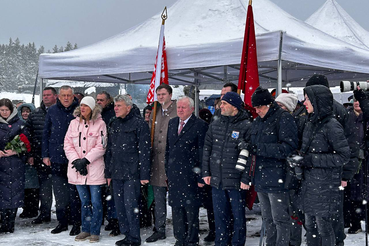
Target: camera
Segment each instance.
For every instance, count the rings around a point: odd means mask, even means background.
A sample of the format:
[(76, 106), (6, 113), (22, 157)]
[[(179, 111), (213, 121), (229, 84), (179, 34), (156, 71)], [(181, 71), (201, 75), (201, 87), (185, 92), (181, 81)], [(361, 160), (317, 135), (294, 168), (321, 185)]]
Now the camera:
[(249, 156), (249, 151), (246, 149), (242, 149), (240, 152), (235, 168), (240, 171), (244, 171), (244, 170), (246, 166), (247, 160)]
[(351, 81), (341, 81), (340, 84), (340, 90), (341, 92), (345, 92), (357, 90), (357, 86), (359, 86), (362, 90), (366, 91), (369, 90), (369, 83), (366, 81), (359, 81), (355, 82)]
[(303, 171), (301, 167), (302, 162), (304, 158), (303, 156), (297, 155), (292, 155), (288, 157), (287, 156), (287, 161), (290, 167), (293, 168), (295, 175), (298, 180), (302, 180), (302, 177)]

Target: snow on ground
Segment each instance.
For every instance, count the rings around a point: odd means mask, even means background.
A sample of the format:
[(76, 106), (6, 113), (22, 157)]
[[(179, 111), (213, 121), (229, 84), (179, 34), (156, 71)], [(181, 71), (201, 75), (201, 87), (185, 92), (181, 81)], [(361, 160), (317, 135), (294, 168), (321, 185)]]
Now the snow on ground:
[[(66, 231), (59, 234), (51, 234), (50, 231), (57, 226), (57, 222), (55, 212), (55, 207), (53, 207), (52, 220), (51, 222), (40, 225), (32, 225), (31, 223), (32, 219), (21, 219), (17, 216), (16, 221), (15, 232), (12, 234), (0, 234), (0, 245), (3, 246), (42, 246), (66, 246), (75, 245), (79, 246), (90, 245), (89, 241), (79, 242), (74, 241), (74, 236), (69, 236), (69, 231)], [(257, 205), (255, 211), (247, 211), (247, 234), (246, 245), (251, 246), (258, 246), (261, 237), (257, 236), (261, 226), (261, 218), (258, 207)], [(165, 246), (174, 245), (175, 241), (173, 235), (171, 217), (172, 217), (170, 207), (168, 207), (167, 230), (166, 229), (167, 239), (152, 243), (145, 243), (145, 239), (152, 234), (152, 228), (145, 228), (141, 229), (141, 233), (142, 245), (151, 246)], [(202, 240), (207, 234), (207, 221), (206, 210), (200, 208), (200, 245), (215, 245), (212, 243), (206, 243)], [(345, 246), (350, 246), (365, 245), (365, 232), (354, 235), (347, 235), (345, 242)], [(115, 245), (116, 241), (123, 239), (123, 236), (114, 237), (110, 237), (108, 232), (103, 230), (105, 229), (102, 225), (101, 230), (100, 242), (94, 245)], [(19, 215), (22, 209), (18, 209), (18, 215)], [(302, 245), (307, 246), (304, 242)], [(69, 225), (69, 230), (72, 228)]]

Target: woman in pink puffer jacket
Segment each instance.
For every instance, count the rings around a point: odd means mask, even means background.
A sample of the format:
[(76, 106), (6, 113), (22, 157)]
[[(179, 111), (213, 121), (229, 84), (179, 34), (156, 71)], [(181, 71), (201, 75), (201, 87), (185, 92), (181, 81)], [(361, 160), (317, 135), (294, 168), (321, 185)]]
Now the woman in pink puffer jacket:
[(72, 120), (70, 124), (64, 140), (64, 151), (69, 161), (68, 166), (68, 183), (76, 185), (81, 201), (82, 209), (82, 232), (74, 238), (77, 241), (83, 241), (88, 239), (92, 242), (99, 242), (100, 228), (102, 221), (103, 214), (101, 195), (101, 185), (106, 184), (104, 172), (105, 165), (104, 160), (105, 149), (107, 140), (106, 126), (101, 116), (101, 110), (100, 106), (95, 104), (94, 98), (87, 96), (82, 99), (80, 105), (74, 112), (76, 119)]

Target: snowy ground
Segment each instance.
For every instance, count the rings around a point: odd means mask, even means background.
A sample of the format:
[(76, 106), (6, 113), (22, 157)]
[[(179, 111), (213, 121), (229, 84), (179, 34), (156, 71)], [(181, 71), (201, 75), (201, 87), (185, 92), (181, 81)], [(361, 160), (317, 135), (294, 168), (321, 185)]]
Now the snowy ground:
[[(69, 231), (63, 232), (59, 234), (51, 234), (50, 232), (57, 224), (55, 213), (55, 208), (53, 208), (52, 222), (35, 226), (31, 224), (32, 219), (20, 219), (17, 215), (15, 231), (13, 234), (0, 234), (0, 246), (24, 246), (28, 245), (37, 246), (51, 246), (90, 245), (89, 241), (79, 242), (74, 241), (74, 237), (69, 236)], [(261, 237), (257, 236), (261, 226), (261, 218), (259, 212), (248, 211), (247, 216), (248, 220), (247, 225), (247, 238), (246, 245), (253, 246), (258, 246)], [(155, 243), (145, 243), (144, 240), (152, 234), (152, 228), (147, 228), (141, 229), (142, 245), (151, 246), (165, 246), (174, 245), (175, 241), (173, 235), (171, 219), (171, 210), (168, 206), (167, 235), (167, 239), (159, 241)], [(200, 245), (215, 245), (213, 244), (204, 243), (203, 239), (207, 234), (207, 223), (206, 210), (200, 208)], [(347, 235), (345, 242), (345, 246), (350, 246), (365, 245), (365, 235), (363, 232), (355, 235)], [(113, 237), (109, 237), (109, 232), (104, 231), (104, 226), (101, 230), (100, 242), (95, 245), (115, 245), (116, 241), (123, 239), (123, 236)], [(18, 214), (20, 213), (22, 209), (18, 209)], [(68, 229), (72, 229), (70, 225)]]

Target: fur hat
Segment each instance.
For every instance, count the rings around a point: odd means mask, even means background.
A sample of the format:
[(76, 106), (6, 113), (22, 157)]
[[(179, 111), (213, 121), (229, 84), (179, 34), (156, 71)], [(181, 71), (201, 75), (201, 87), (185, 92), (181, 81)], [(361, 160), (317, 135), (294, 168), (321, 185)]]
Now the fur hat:
[(227, 92), (223, 97), (221, 100), (223, 100), (235, 107), (239, 110), (242, 108), (243, 104), (243, 102), (240, 96), (235, 92)]
[(267, 105), (271, 104), (274, 100), (271, 94), (268, 90), (269, 89), (265, 89), (260, 86), (255, 90), (255, 91), (252, 96), (251, 101), (252, 99), (252, 105), (253, 107)]
[(287, 108), (289, 112), (293, 112), (295, 110), (298, 100), (298, 98), (296, 94), (290, 93), (281, 93), (275, 100), (276, 102), (280, 102), (282, 104)]
[(325, 86), (329, 88), (329, 83), (327, 77), (323, 75), (318, 75), (316, 74), (314, 75), (306, 82), (306, 86), (304, 87), (307, 87), (313, 85), (321, 85)]
[(80, 103), (81, 104), (79, 105), (84, 104), (90, 107), (91, 111), (92, 110), (94, 109), (96, 104), (95, 105), (95, 100), (94, 98), (90, 96), (86, 96), (85, 98), (84, 96)]

